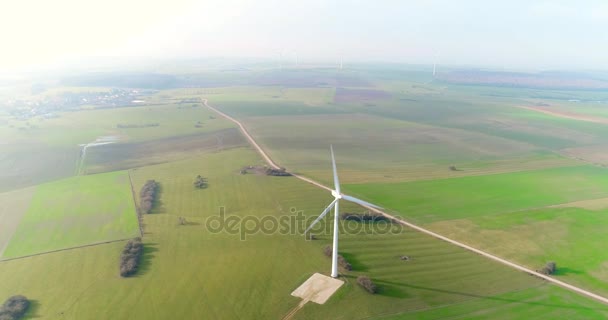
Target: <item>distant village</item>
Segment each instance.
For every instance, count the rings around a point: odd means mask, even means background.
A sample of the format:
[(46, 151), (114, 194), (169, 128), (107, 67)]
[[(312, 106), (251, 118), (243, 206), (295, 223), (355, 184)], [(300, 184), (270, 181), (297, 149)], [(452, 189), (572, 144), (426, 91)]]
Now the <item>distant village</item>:
[(116, 89), (112, 89), (108, 91), (92, 92), (65, 92), (54, 95), (49, 95), (41, 98), (29, 100), (9, 100), (0, 102), (0, 104), (7, 108), (12, 116), (19, 120), (26, 120), (34, 117), (41, 116), (47, 118), (52, 118), (57, 117), (57, 111), (63, 111), (78, 110), (85, 106), (90, 106), (96, 108), (108, 108), (125, 107), (145, 104), (146, 102), (143, 97), (158, 92), (154, 90)]

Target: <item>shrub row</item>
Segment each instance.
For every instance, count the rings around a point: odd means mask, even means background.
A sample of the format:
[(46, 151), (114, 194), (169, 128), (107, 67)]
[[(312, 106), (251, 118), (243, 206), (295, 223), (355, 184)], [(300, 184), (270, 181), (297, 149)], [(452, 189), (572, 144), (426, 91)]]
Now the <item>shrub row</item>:
[(359, 276), (357, 279), (357, 283), (367, 291), (372, 294), (374, 294), (378, 292), (378, 288), (369, 277), (365, 276)]
[(19, 295), (15, 296), (11, 296), (0, 308), (0, 320), (15, 320), (19, 319), (26, 313), (28, 308), (29, 308), (30, 304), (29, 300), (26, 297)]
[(148, 124), (143, 124), (139, 125), (135, 124), (117, 124), (117, 128), (142, 128), (153, 127), (157, 127), (161, 125), (158, 123), (146, 123)]
[(352, 213), (344, 212), (340, 214), (340, 218), (343, 220), (349, 220), (361, 222), (372, 222), (385, 221), (392, 222), (391, 219), (390, 219), (385, 216), (381, 214), (369, 212), (363, 213)]
[(265, 170), (265, 174), (271, 176), (291, 176), (291, 174), (287, 172), (285, 168), (275, 169), (270, 167)]
[[(338, 255), (338, 264), (344, 269), (348, 271), (350, 271), (352, 270), (352, 266), (342, 255)], [(324, 254), (329, 257), (332, 257), (333, 250), (331, 246), (326, 246), (324, 249)]]
[(140, 238), (135, 238), (127, 242), (122, 252), (120, 259), (120, 275), (123, 277), (128, 277), (136, 273), (138, 269), (141, 258), (143, 254), (143, 245)]
[(154, 180), (148, 180), (144, 185), (141, 190), (140, 195), (140, 208), (141, 212), (146, 214), (150, 213), (157, 195), (158, 183)]

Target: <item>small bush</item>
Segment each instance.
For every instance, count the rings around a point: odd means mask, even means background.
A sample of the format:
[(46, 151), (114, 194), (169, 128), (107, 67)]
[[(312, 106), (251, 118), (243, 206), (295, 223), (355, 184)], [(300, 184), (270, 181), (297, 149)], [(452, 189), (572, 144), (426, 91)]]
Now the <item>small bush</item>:
[(333, 251), (331, 246), (326, 246), (324, 249), (324, 253), (327, 257), (331, 257), (332, 255), (332, 251)]
[(122, 252), (120, 260), (120, 275), (123, 277), (128, 277), (136, 273), (138, 269), (141, 258), (143, 254), (143, 245), (140, 238), (135, 238), (127, 242)]
[(551, 275), (555, 273), (557, 269), (556, 267), (556, 263), (554, 262), (548, 262), (545, 267), (544, 267), (540, 270), (537, 272), (547, 275)]
[(369, 277), (365, 276), (359, 276), (357, 279), (357, 283), (367, 291), (372, 294), (373, 294), (377, 293), (378, 289), (377, 287)]
[(13, 296), (6, 300), (6, 301), (0, 308), (0, 320), (16, 320), (21, 318), (27, 311), (30, 305), (30, 301), (26, 297), (19, 295)]
[(192, 184), (196, 187), (194, 188), (203, 189), (208, 187), (207, 179), (203, 177), (200, 175), (198, 175), (195, 179), (194, 183)]

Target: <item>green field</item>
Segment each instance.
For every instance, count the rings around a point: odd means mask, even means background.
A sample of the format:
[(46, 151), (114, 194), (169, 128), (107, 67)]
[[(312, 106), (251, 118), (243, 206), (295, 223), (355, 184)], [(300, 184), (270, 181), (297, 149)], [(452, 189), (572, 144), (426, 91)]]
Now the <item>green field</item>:
[[(557, 261), (557, 278), (608, 297), (608, 254), (604, 254), (605, 226), (608, 220), (608, 170), (582, 162), (602, 163), (608, 126), (560, 118), (517, 107), (547, 103), (564, 112), (580, 106), (580, 114), (604, 116), (602, 108), (588, 103), (570, 104), (567, 99), (604, 99), (604, 93), (450, 85), (432, 80), (426, 70), (372, 66), (344, 70), (311, 68), (276, 70), (258, 66), (248, 70), (194, 71), (188, 67), (175, 75), (194, 82), (192, 87), (161, 90), (143, 98), (148, 105), (100, 109), (85, 105), (78, 111), (59, 111), (56, 118), (39, 116), (20, 121), (5, 109), (0, 111), (0, 258), (0, 302), (13, 294), (25, 294), (34, 304), (26, 319), (281, 319), (301, 302), (289, 294), (315, 272), (329, 274), (330, 260), (322, 252), (330, 242), (331, 219), (325, 220), (314, 241), (306, 241), (301, 233), (306, 224), (286, 232), (209, 231), (207, 222), (222, 212), (233, 218), (277, 221), (301, 212), (311, 221), (331, 200), (330, 193), (292, 177), (270, 177), (254, 170), (242, 175), (243, 167), (265, 165), (233, 123), (202, 106), (199, 99), (209, 99), (209, 103), (243, 122), (248, 131), (279, 165), (331, 186), (329, 144), (333, 144), (344, 191), (385, 207), (387, 211), (454, 239), (537, 270), (548, 261)], [(290, 319), (608, 319), (608, 308), (604, 305), (488, 259), (407, 228), (393, 234), (351, 233), (341, 226), (340, 253), (354, 266), (352, 271), (340, 270), (345, 284), (324, 306), (308, 302)], [(119, 256), (125, 240), (141, 235), (136, 214), (137, 193), (149, 178), (161, 185), (152, 212), (143, 218), (145, 252), (137, 275), (127, 279), (119, 277)], [(34, 99), (52, 98), (62, 92), (102, 91), (110, 88), (52, 86)], [(79, 145), (106, 136), (117, 138), (117, 143), (89, 148), (82, 162)], [(381, 288), (378, 294), (370, 295), (355, 283), (358, 275), (367, 275)], [(197, 174), (209, 180), (206, 190), (192, 187)], [(363, 208), (343, 202), (343, 212), (362, 212)], [(19, 98), (28, 99), (28, 89)]]
[(557, 276), (563, 280), (605, 295), (608, 294), (608, 256), (602, 246), (608, 239), (605, 233), (605, 226), (608, 222), (607, 209), (591, 210), (579, 208), (543, 208), (539, 209), (476, 217), (467, 219), (448, 220), (429, 224), (428, 227), (449, 237), (463, 241), (503, 257), (535, 269), (543, 265), (547, 261), (556, 261), (560, 266)]
[(375, 183), (346, 185), (345, 190), (362, 196), (397, 212), (410, 219), (425, 223), (442, 220), (447, 220), (504, 213), (582, 200), (602, 198), (608, 196), (608, 170), (598, 167), (586, 166), (566, 167), (541, 170), (437, 180), (387, 184), (379, 184)]
[(0, 257), (8, 244), (20, 222), (28, 207), (35, 190), (34, 188), (28, 188), (4, 193), (0, 193)]
[[(74, 319), (125, 318), (157, 319), (178, 318), (186, 319), (206, 315), (215, 318), (281, 318), (299, 302), (288, 294), (314, 272), (328, 272), (331, 261), (322, 254), (322, 248), (331, 242), (330, 236), (321, 236), (317, 241), (305, 241), (301, 235), (255, 234), (241, 242), (238, 235), (207, 232), (205, 228), (206, 217), (217, 215), (219, 207), (224, 206), (227, 214), (239, 216), (282, 216), (290, 213), (292, 207), (309, 215), (316, 215), (330, 199), (328, 194), (296, 179), (238, 173), (240, 167), (260, 163), (259, 159), (251, 150), (241, 148), (170, 163), (144, 167), (133, 171), (134, 183), (138, 189), (147, 179), (155, 179), (161, 183), (161, 205), (144, 218), (146, 251), (140, 273), (132, 279), (121, 279), (118, 275), (117, 259), (122, 243), (109, 244), (0, 263), (0, 299), (10, 294), (17, 288), (35, 301), (32, 317)], [(534, 310), (545, 313), (551, 318), (556, 306), (572, 312), (574, 316), (607, 315), (608, 310), (593, 302), (458, 248), (413, 231), (406, 230), (398, 235), (342, 235), (341, 252), (354, 264), (354, 271), (346, 273), (346, 286), (324, 306), (308, 304), (296, 314), (295, 319), (342, 318), (346, 319), (374, 317), (406, 312), (405, 318), (418, 318), (418, 311), (441, 308), (449, 312), (457, 312), (472, 304), (482, 309), (520, 308), (522, 313), (529, 312), (515, 299), (503, 299), (503, 295), (516, 295), (522, 290), (525, 299), (535, 299)], [(382, 287), (381, 293), (372, 297), (354, 284), (354, 277), (360, 274), (369, 275)], [(208, 177), (209, 189), (198, 190), (192, 187), (192, 180), (197, 173)], [(188, 225), (178, 225), (178, 216), (187, 217)], [(406, 263), (398, 258), (405, 253), (413, 259)], [(360, 210), (355, 206), (344, 204), (344, 210)], [(451, 261), (451, 267), (446, 267), (445, 260)], [(115, 177), (122, 174), (103, 174)]]
[(37, 186), (29, 204), (27, 211), (23, 216), (2, 257), (7, 258), (12, 258), (113, 240), (119, 240), (139, 235), (139, 228), (127, 172), (112, 172), (114, 173), (75, 177), (66, 179)]
[[(93, 161), (91, 172), (105, 172), (109, 168), (113, 170), (124, 169), (142, 165), (183, 158), (188, 152), (166, 140), (167, 138), (200, 136), (221, 134), (224, 130), (235, 127), (230, 122), (218, 117), (208, 109), (200, 106), (193, 107), (189, 104), (176, 103), (109, 109), (98, 109), (59, 113), (57, 118), (36, 117), (26, 121), (0, 116), (0, 192), (26, 187), (75, 175), (79, 172), (81, 144), (90, 143), (101, 137), (114, 137), (120, 148), (135, 149), (141, 144), (147, 145), (147, 151), (142, 153), (142, 157), (149, 156), (151, 144), (157, 143), (175, 146), (176, 150), (167, 150), (166, 145), (162, 149), (163, 155), (152, 155), (156, 158), (148, 157), (144, 160), (133, 161), (133, 155), (118, 154), (109, 165), (106, 159)], [(226, 139), (226, 146), (230, 147), (233, 140)], [(7, 118), (7, 124), (2, 125), (3, 118)], [(210, 145), (204, 138), (201, 144)], [(92, 152), (99, 151), (91, 147)]]
[[(407, 219), (425, 224), (434, 231), (536, 269), (541, 267), (546, 261), (558, 261), (562, 268), (558, 276), (567, 278), (569, 282), (604, 293), (608, 293), (608, 255), (603, 254), (602, 244), (608, 241), (602, 226), (608, 223), (605, 206), (601, 206), (608, 194), (608, 173), (604, 167), (580, 166), (483, 176), (389, 184), (369, 184), (347, 185), (345, 189), (390, 209)], [(596, 201), (597, 210), (584, 208), (585, 200)], [(572, 207), (555, 208), (551, 206), (572, 203)]]

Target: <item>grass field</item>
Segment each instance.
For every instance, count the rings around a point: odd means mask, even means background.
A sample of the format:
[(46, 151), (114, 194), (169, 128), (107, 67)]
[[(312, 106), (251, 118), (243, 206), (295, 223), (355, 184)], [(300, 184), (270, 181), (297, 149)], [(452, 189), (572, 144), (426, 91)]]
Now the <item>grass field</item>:
[(504, 213), (541, 207), (580, 200), (602, 198), (608, 196), (608, 173), (607, 169), (591, 166), (577, 166), (531, 171), (459, 178), (387, 184), (361, 184), (345, 185), (345, 190), (362, 196), (395, 211), (412, 220), (426, 223), (441, 220), (447, 220)]
[(13, 235), (28, 207), (34, 192), (34, 188), (28, 188), (9, 192), (0, 193), (0, 258)]
[(3, 258), (13, 258), (106, 241), (117, 240), (133, 237), (139, 234), (139, 229), (128, 176), (126, 172), (112, 172), (114, 173), (75, 177), (40, 185), (36, 187), (26, 212), (23, 216), (3, 255)]
[[(0, 261), (0, 301), (13, 294), (24, 294), (34, 301), (28, 318), (53, 319), (280, 319), (300, 303), (289, 294), (313, 273), (330, 271), (330, 260), (321, 253), (332, 237), (319, 231), (318, 240), (306, 241), (297, 231), (287, 234), (250, 232), (242, 242), (240, 232), (210, 232), (206, 222), (224, 210), (227, 216), (251, 219), (280, 219), (301, 211), (312, 219), (332, 200), (330, 194), (292, 177), (271, 177), (255, 173), (240, 174), (241, 167), (264, 164), (231, 123), (206, 108), (179, 101), (201, 98), (242, 121), (250, 132), (278, 164), (330, 185), (329, 144), (333, 144), (345, 191), (371, 201), (439, 233), (535, 269), (551, 260), (558, 262), (557, 278), (608, 296), (608, 254), (603, 254), (608, 210), (608, 177), (606, 169), (584, 165), (578, 158), (599, 159), (608, 134), (608, 126), (558, 118), (516, 107), (520, 105), (561, 101), (560, 108), (576, 107), (563, 102), (570, 98), (603, 97), (603, 93), (589, 93), (447, 85), (431, 81), (428, 70), (408, 71), (392, 68), (362, 68), (358, 70), (253, 70), (179, 75), (202, 86), (161, 91), (146, 99), (148, 106), (60, 113), (58, 118), (19, 121), (0, 112), (0, 190), (15, 190), (0, 194), (0, 253), (3, 258), (28, 257)], [(606, 306), (464, 250), (408, 229), (396, 234), (351, 234), (341, 230), (340, 252), (354, 266), (351, 272), (342, 271), (346, 284), (324, 305), (306, 304), (292, 319), (606, 319), (608, 314)], [(159, 198), (151, 214), (143, 216), (145, 250), (139, 274), (129, 279), (119, 278), (118, 263), (123, 241), (43, 254), (38, 253), (139, 236), (139, 229), (128, 175), (127, 168), (137, 191), (149, 178), (160, 182)], [(78, 145), (107, 135), (119, 138), (119, 143), (88, 149), (83, 175), (59, 180), (77, 173)], [(380, 288), (378, 295), (369, 295), (355, 283), (358, 275), (369, 275)], [(208, 179), (209, 188), (198, 190), (191, 184), (199, 173)], [(580, 112), (604, 116), (601, 110), (585, 104)], [(344, 202), (341, 210), (358, 213), (363, 209)]]
[[(330, 176), (327, 163), (329, 144), (334, 144), (341, 171), (345, 172), (343, 180), (348, 183), (375, 182), (389, 182), (464, 176), (574, 165), (575, 161), (527, 144), (483, 134), (474, 133), (463, 130), (437, 127), (358, 114), (345, 115), (282, 117), (263, 117), (249, 118), (245, 122), (252, 135), (269, 151), (271, 157), (289, 169), (324, 181)], [(448, 170), (452, 164), (461, 169), (457, 171)]]
[(0, 178), (0, 192), (17, 189), (71, 176), (77, 172), (79, 148), (76, 146), (61, 148), (53, 148), (38, 142), (25, 141), (22, 143), (20, 142), (2, 145), (0, 142)]
[[(115, 138), (127, 148), (139, 149), (142, 157), (156, 151), (155, 159), (147, 162), (135, 159), (131, 153), (127, 158), (113, 158), (114, 163), (110, 164), (111, 169), (129, 168), (133, 165), (149, 164), (176, 158), (175, 151), (163, 147), (162, 153), (167, 156), (162, 160), (159, 151), (150, 150), (155, 142), (168, 142), (162, 139), (178, 137), (188, 137), (210, 135), (235, 126), (231, 123), (220, 118), (206, 108), (200, 106), (192, 108), (190, 104), (181, 104), (177, 103), (171, 104), (107, 109), (85, 110), (77, 112), (68, 112), (60, 113), (58, 118), (45, 119), (40, 117), (24, 121), (12, 119), (5, 125), (0, 125), (0, 192), (21, 188), (72, 176), (79, 171), (80, 144), (92, 142), (103, 136), (111, 136)], [(108, 168), (92, 168), (91, 172), (104, 171)], [(226, 145), (230, 144), (231, 140), (227, 138)], [(191, 148), (196, 152), (197, 146)], [(203, 140), (202, 144), (209, 144)], [(142, 151), (141, 146), (147, 149)], [(123, 153), (116, 156), (125, 156)]]
[[(156, 179), (161, 185), (160, 205), (152, 214), (144, 216), (146, 249), (140, 274), (130, 280), (118, 277), (118, 257), (122, 243), (109, 244), (0, 263), (0, 298), (10, 295), (17, 289), (35, 301), (30, 316), (43, 319), (97, 319), (101, 318), (140, 319), (194, 318), (204, 315), (218, 319), (251, 318), (280, 318), (299, 302), (288, 294), (314, 272), (328, 272), (331, 261), (322, 254), (322, 247), (330, 243), (329, 235), (314, 241), (306, 241), (300, 235), (256, 234), (241, 242), (238, 235), (208, 232), (204, 229), (206, 218), (217, 214), (219, 207), (225, 206), (226, 214), (240, 216), (284, 216), (293, 208), (315, 216), (330, 198), (328, 194), (293, 178), (269, 177), (255, 174), (241, 175), (238, 170), (242, 166), (260, 163), (259, 158), (251, 150), (242, 148), (195, 157), (191, 159), (140, 168), (132, 172), (137, 189), (148, 179)], [(522, 314), (527, 314), (526, 304), (509, 297), (520, 294), (525, 301), (532, 300), (534, 309), (550, 319), (557, 307), (575, 316), (605, 316), (608, 310), (593, 302), (455, 247), (409, 230), (397, 235), (342, 235), (341, 251), (353, 264), (354, 270), (346, 274), (347, 284), (325, 305), (306, 304), (293, 319), (360, 319), (405, 312), (402, 319), (416, 319), (419, 311), (440, 309), (454, 314), (475, 306), (482, 310), (518, 308)], [(371, 296), (354, 284), (354, 276), (368, 274), (383, 288), (380, 294)], [(191, 186), (196, 173), (208, 177), (209, 189), (197, 190)], [(178, 225), (178, 216), (186, 217), (189, 225)], [(413, 260), (405, 262), (397, 257), (408, 254)], [(344, 205), (344, 211), (360, 210), (352, 205)], [(446, 267), (445, 260), (451, 261), (451, 267)]]
[[(547, 261), (557, 261), (561, 266), (558, 275), (570, 282), (608, 295), (608, 255), (604, 254), (601, 245), (607, 241), (603, 228), (608, 222), (605, 214), (608, 210), (601, 204), (608, 193), (608, 175), (606, 169), (592, 166), (578, 166), (515, 173), (404, 183), (346, 185), (345, 189), (393, 210), (407, 219), (423, 223), (436, 232), (525, 265), (534, 269), (542, 267)], [(563, 203), (564, 207), (553, 207)]]
[(142, 142), (109, 144), (88, 148), (84, 163), (84, 173), (95, 173), (127, 169), (166, 162), (179, 160), (203, 153), (215, 152), (245, 145), (246, 141), (235, 127), (221, 130), (182, 136), (164, 138)]
[(608, 222), (607, 209), (591, 210), (571, 207), (569, 208), (546, 208), (464, 219), (443, 221), (429, 224), (429, 228), (453, 238), (461, 240), (509, 259), (519, 262), (532, 268), (539, 268), (549, 261), (555, 261), (560, 265), (557, 276), (573, 284), (588, 288), (595, 292), (608, 294), (608, 255), (602, 247), (608, 239), (605, 233), (605, 226)]

